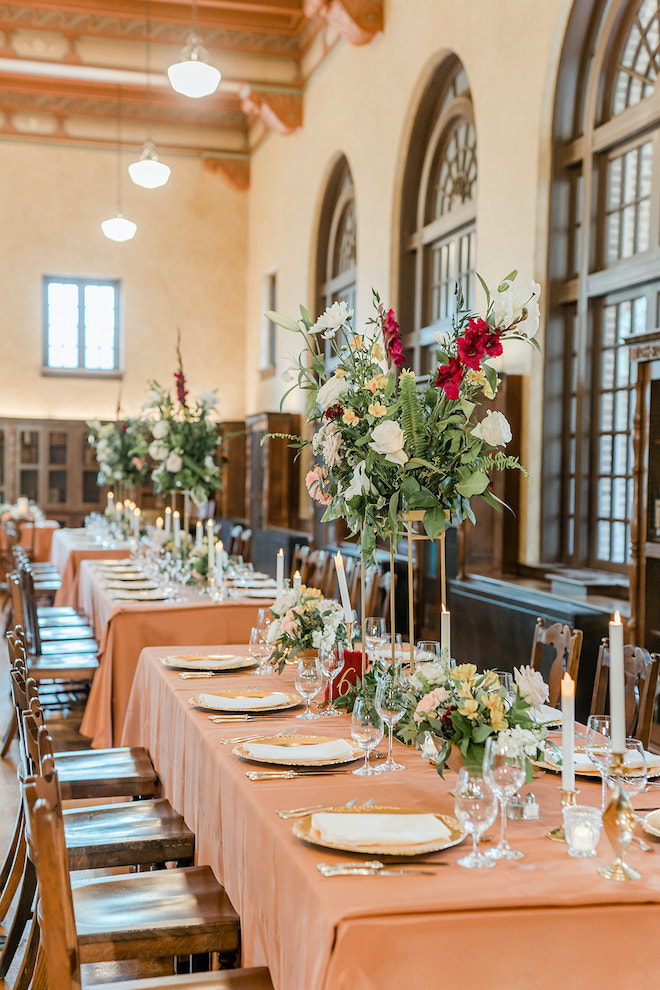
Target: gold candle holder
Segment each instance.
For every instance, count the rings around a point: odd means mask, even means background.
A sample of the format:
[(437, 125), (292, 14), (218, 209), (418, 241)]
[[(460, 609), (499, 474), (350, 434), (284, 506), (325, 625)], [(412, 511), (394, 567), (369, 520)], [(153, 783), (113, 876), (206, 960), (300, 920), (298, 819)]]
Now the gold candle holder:
[[(569, 790), (559, 787), (560, 794), (561, 808), (572, 806), (576, 805), (576, 799), (579, 792), (574, 789)], [(546, 833), (546, 837), (554, 841), (566, 842), (566, 840), (563, 822), (560, 826)]]
[(632, 839), (635, 820), (634, 812), (622, 782), (622, 778), (625, 774), (624, 755), (620, 753), (613, 753), (607, 769), (607, 775), (615, 778), (614, 793), (602, 816), (604, 830), (615, 853), (615, 860), (611, 865), (600, 867), (597, 871), (602, 877), (619, 882), (630, 880), (637, 880), (641, 878), (640, 872), (624, 863), (623, 857)]

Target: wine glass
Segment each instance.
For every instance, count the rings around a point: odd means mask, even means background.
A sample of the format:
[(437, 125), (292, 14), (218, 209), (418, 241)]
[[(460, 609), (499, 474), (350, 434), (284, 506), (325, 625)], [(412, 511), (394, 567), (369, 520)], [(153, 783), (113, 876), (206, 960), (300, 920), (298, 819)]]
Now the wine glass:
[(259, 608), (258, 610), (256, 627), (257, 627), (262, 638), (265, 643), (267, 643), (268, 631), (273, 619), (272, 613), (270, 608)]
[(345, 662), (343, 646), (338, 646), (330, 650), (322, 649), (319, 650), (319, 658), (323, 675), (328, 679), (328, 695), (329, 705), (325, 710), (324, 714), (331, 716), (340, 716), (344, 713), (334, 705), (333, 698), (333, 683), (335, 678), (343, 668)]
[(306, 707), (304, 712), (295, 716), (300, 719), (318, 719), (322, 716), (317, 713), (312, 712), (310, 706), (311, 700), (321, 689), (323, 682), (323, 676), (318, 656), (314, 655), (302, 655), (298, 657), (295, 678), (295, 685), (298, 692), (306, 701)]
[(515, 692), (513, 684), (513, 677), (511, 672), (500, 670), (493, 670), (492, 672), (497, 675), (499, 682), (492, 690), (498, 690), (503, 687), (505, 691), (505, 702), (509, 708), (515, 700)]
[[(621, 781), (626, 794), (630, 797), (644, 790), (648, 781), (648, 773), (646, 755), (642, 741), (629, 737), (626, 740), (626, 750), (623, 756), (623, 773), (615, 775), (611, 773), (612, 761), (612, 754), (609, 750), (605, 765), (605, 772), (607, 784), (613, 789), (617, 781)], [(636, 816), (636, 820), (641, 820), (641, 816)]]
[(367, 617), (365, 620), (365, 641), (367, 649), (368, 658), (374, 663), (377, 658), (377, 651), (384, 639), (386, 632), (386, 623), (384, 618), (378, 617)]
[(438, 664), (441, 657), (441, 646), (439, 641), (418, 641), (415, 648), (414, 657), (414, 663), (416, 668), (428, 663)]
[(373, 775), (380, 772), (369, 765), (370, 752), (378, 745), (383, 736), (383, 719), (377, 709), (374, 698), (357, 697), (354, 704), (351, 723), (351, 736), (355, 744), (364, 750), (365, 757), (363, 766), (351, 772), (357, 775)]
[(589, 715), (585, 740), (585, 753), (600, 773), (601, 779), (601, 812), (605, 811), (607, 785), (606, 766), (609, 750), (611, 730), (611, 721), (609, 715)]
[(403, 684), (400, 675), (399, 668), (390, 668), (382, 674), (379, 680), (376, 692), (376, 707), (383, 720), (388, 725), (388, 754), (386, 762), (378, 768), (378, 772), (397, 771), (404, 770), (405, 766), (394, 761), (392, 753), (393, 733), (394, 726), (402, 717), (406, 709), (406, 698)]
[(459, 771), (458, 782), (454, 789), (454, 806), (456, 817), (459, 821), (472, 836), (473, 847), (471, 852), (457, 861), (458, 865), (468, 868), (490, 868), (495, 866), (495, 860), (479, 852), (478, 844), (483, 832), (494, 823), (497, 812), (497, 799), (487, 781), (470, 773), (468, 769), (464, 767)]
[(484, 776), (499, 800), (501, 812), (501, 836), (498, 846), (488, 851), (487, 855), (494, 859), (517, 859), (523, 857), (524, 853), (510, 847), (506, 838), (506, 804), (524, 782), (525, 776), (525, 755), (519, 744), (504, 733), (489, 737), (486, 742), (483, 766)]
[(260, 630), (256, 627), (252, 627), (251, 630), (249, 644), (249, 652), (254, 659), (259, 661), (259, 666), (254, 674), (262, 676), (272, 674), (273, 668), (269, 662), (270, 652), (270, 648), (263, 638)]

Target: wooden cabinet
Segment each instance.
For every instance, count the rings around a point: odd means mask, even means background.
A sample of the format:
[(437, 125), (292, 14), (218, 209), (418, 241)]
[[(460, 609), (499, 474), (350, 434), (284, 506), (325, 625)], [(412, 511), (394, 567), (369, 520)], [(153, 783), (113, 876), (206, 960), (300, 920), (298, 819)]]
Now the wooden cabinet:
[(296, 414), (264, 412), (246, 418), (246, 506), (249, 524), (253, 531), (275, 528), (286, 529), (296, 529), (298, 524), (299, 506), (299, 462), (295, 460), (296, 451), (289, 446), (289, 441), (271, 434), (300, 434), (300, 417)]
[(245, 421), (227, 421), (220, 424), (222, 439), (222, 491), (217, 494), (218, 504), (216, 508), (216, 516), (241, 522), (247, 520), (246, 505), (246, 439), (248, 435)]
[(106, 501), (97, 484), (98, 467), (93, 451), (88, 442), (88, 428), (83, 421), (0, 419), (0, 499), (14, 503), (19, 496), (25, 496), (36, 502), (46, 516), (68, 526), (79, 526), (89, 512), (101, 510)]

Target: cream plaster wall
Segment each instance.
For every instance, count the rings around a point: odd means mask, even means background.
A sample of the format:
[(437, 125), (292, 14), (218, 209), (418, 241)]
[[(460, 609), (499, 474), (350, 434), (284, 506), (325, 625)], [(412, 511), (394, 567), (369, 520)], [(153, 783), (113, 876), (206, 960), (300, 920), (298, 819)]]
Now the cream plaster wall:
[[(357, 311), (363, 319), (368, 312), (372, 285), (378, 288), (384, 301), (396, 307), (398, 284), (398, 216), (402, 175), (414, 116), (425, 84), (433, 68), (447, 51), (456, 52), (467, 70), (473, 98), (478, 143), (477, 268), (491, 285), (513, 268), (519, 268), (522, 278), (544, 281), (552, 96), (559, 52), (571, 3), (565, 0), (387, 0), (385, 32), (364, 49), (342, 44), (309, 83), (305, 94), (303, 130), (289, 138), (270, 136), (253, 157), (249, 206), (249, 258), (247, 288), (247, 352), (256, 352), (261, 322), (261, 280), (267, 269), (278, 269), (278, 309), (295, 315), (300, 301), (313, 308), (314, 253), (319, 210), (330, 165), (340, 151), (347, 156), (355, 183), (358, 229), (357, 254), (358, 284)], [(541, 477), (542, 358), (510, 354), (507, 367), (527, 374), (523, 458), (534, 476)], [(523, 514), (523, 557), (532, 561), (538, 555), (539, 483), (528, 485)], [(248, 361), (246, 387), (248, 411), (274, 407), (283, 388), (279, 377), (262, 383)], [(285, 370), (292, 341), (280, 330), (278, 374)]]
[[(124, 174), (122, 212), (139, 225), (134, 239), (119, 245), (104, 238), (99, 223), (114, 212), (116, 201), (116, 152), (5, 142), (0, 144), (1, 231), (0, 237), (2, 373), (0, 415), (63, 418), (114, 417), (119, 381), (42, 376), (42, 274), (121, 279), (124, 308), (124, 374), (122, 384), (122, 408), (126, 414), (136, 413), (147, 396), (147, 380), (154, 378), (167, 385), (174, 384), (176, 329), (181, 328), (185, 372), (192, 393), (220, 386), (222, 418), (242, 418), (243, 408), (247, 194), (231, 191), (220, 177), (204, 170), (198, 160), (182, 157), (168, 160), (173, 170), (168, 184), (160, 190), (140, 190)], [(133, 159), (127, 151), (122, 158), (122, 169)]]

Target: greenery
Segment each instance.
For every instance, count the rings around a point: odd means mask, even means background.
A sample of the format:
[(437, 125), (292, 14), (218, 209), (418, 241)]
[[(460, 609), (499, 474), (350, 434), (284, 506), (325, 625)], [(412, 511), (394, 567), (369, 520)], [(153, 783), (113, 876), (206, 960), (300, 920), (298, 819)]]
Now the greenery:
[(112, 487), (118, 484), (131, 488), (138, 486), (146, 479), (148, 472), (147, 461), (141, 451), (143, 440), (143, 428), (140, 420), (133, 418), (122, 418), (118, 416), (117, 421), (102, 423), (98, 420), (86, 421), (90, 431), (88, 438), (90, 444), (94, 449), (99, 466), (98, 483)]
[(347, 634), (342, 607), (336, 601), (324, 598), (320, 590), (302, 585), (298, 588), (287, 590), (278, 597), (271, 608), (273, 619), (268, 630), (268, 643), (273, 647), (270, 660), (278, 665), (281, 674), (287, 658), (307, 649), (331, 651), (340, 643), (345, 642)]

